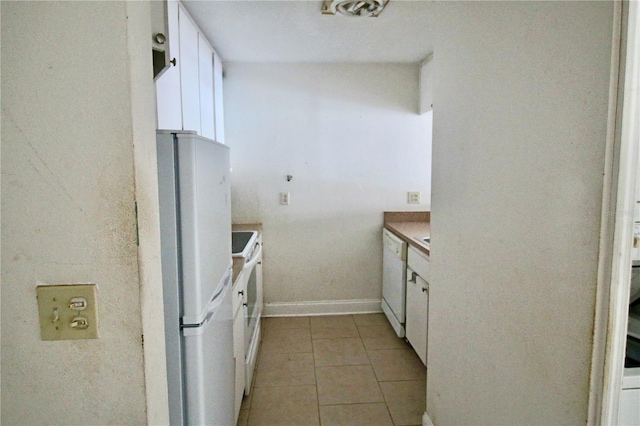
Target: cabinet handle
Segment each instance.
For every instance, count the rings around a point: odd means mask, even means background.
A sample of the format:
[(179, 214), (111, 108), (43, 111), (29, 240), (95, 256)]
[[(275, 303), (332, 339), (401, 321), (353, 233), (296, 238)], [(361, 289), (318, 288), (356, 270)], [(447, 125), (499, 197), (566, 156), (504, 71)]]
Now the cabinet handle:
[(410, 282), (416, 283), (417, 281), (416, 279), (418, 275), (417, 273), (412, 271), (412, 273), (411, 277)]
[(426, 293), (427, 291), (428, 293), (428, 288), (426, 287), (422, 287), (422, 291)]
[(244, 295), (244, 290), (242, 290), (238, 292), (238, 295)]
[(247, 307), (249, 305), (247, 303), (243, 303), (243, 306)]
[(176, 58), (173, 58), (173, 59), (169, 61), (169, 62), (173, 64), (173, 66), (176, 66), (177, 64)]

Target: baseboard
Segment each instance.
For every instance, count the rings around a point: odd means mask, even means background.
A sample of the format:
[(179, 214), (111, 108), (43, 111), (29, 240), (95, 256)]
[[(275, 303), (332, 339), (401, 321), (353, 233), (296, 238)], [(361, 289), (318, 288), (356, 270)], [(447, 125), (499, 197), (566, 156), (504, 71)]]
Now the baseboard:
[(349, 314), (376, 313), (382, 312), (380, 299), (359, 299), (357, 300), (337, 300), (317, 301), (295, 302), (265, 303), (262, 316), (267, 317), (298, 316), (328, 315)]
[(434, 425), (426, 411), (424, 412), (422, 419), (422, 426), (434, 426)]

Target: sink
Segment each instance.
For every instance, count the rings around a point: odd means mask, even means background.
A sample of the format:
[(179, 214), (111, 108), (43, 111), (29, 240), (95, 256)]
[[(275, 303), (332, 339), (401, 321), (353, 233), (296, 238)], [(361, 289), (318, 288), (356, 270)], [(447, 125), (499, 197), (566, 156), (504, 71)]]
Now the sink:
[(426, 237), (413, 237), (420, 242), (421, 242), (429, 246), (430, 246), (430, 236)]
[(258, 231), (233, 231), (232, 234), (232, 257), (246, 257), (246, 255), (253, 245), (257, 237)]

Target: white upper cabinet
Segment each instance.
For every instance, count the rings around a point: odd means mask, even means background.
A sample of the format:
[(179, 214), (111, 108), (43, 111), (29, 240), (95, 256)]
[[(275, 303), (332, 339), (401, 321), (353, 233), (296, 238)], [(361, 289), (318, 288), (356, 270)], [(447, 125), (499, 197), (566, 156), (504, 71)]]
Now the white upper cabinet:
[(179, 6), (179, 34), (180, 56), (181, 65), (180, 68), (180, 77), (182, 100), (182, 121), (184, 130), (193, 130), (201, 135), (200, 116), (200, 96), (199, 81), (198, 44), (199, 32), (197, 27), (191, 20), (182, 5)]
[(214, 87), (213, 64), (213, 52), (207, 41), (202, 34), (199, 34), (198, 50), (199, 76), (200, 112), (200, 120), (202, 136), (212, 139), (216, 139), (214, 109)]
[(214, 92), (215, 118), (216, 140), (221, 143), (224, 143), (225, 139), (224, 132), (224, 123), (223, 100), (223, 69), (221, 59), (214, 50), (214, 53)]
[(224, 121), (222, 94), (222, 64), (219, 57), (181, 3), (176, 0), (169, 0), (166, 4), (167, 8), (168, 34), (168, 45), (171, 62), (168, 68), (159, 74), (155, 81), (156, 86), (158, 129), (195, 131), (200, 135), (224, 143)]
[(182, 101), (180, 87), (180, 62), (178, 59), (179, 55), (178, 8), (178, 1), (174, 0), (169, 0), (166, 5), (166, 9), (168, 29), (168, 47), (170, 60), (175, 62), (170, 63), (168, 68), (160, 75), (156, 81), (157, 110), (158, 129), (166, 129), (179, 130), (183, 128), (182, 123)]

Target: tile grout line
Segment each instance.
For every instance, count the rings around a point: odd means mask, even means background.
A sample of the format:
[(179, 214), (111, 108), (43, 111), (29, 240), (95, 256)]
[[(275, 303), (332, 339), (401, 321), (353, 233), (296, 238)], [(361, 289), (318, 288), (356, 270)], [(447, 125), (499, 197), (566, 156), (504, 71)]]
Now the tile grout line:
[(362, 340), (362, 336), (360, 332), (360, 327), (361, 326), (357, 325), (358, 333), (360, 337), (361, 342), (365, 350), (366, 355), (369, 360), (371, 367), (376, 378), (376, 383), (377, 383), (385, 405), (386, 410), (389, 416), (389, 418), (394, 426), (398, 426), (395, 421), (391, 413), (388, 402), (384, 394), (380, 385), (381, 381), (376, 373), (375, 368), (373, 368), (373, 364), (369, 355), (369, 351), (364, 344), (364, 341)]
[[(380, 380), (375, 370), (370, 356), (370, 352), (364, 344), (361, 327), (374, 326), (381, 325), (376, 323), (369, 324), (366, 319), (363, 324), (357, 324), (355, 315), (349, 313), (348, 317), (355, 326), (360, 347), (364, 349), (364, 354), (369, 364), (341, 364), (334, 367), (362, 365), (360, 366), (369, 365), (374, 374), (375, 380), (378, 386), (378, 390), (382, 398), (380, 402), (384, 403), (387, 412), (392, 425), (398, 426), (391, 413), (389, 402), (382, 391), (381, 384), (387, 382), (418, 382), (422, 379)], [(306, 319), (307, 327), (276, 327), (276, 329), (308, 329), (311, 342), (311, 352), (312, 367), (314, 371), (315, 393), (317, 404), (317, 408), (316, 412), (318, 424), (322, 425), (321, 414), (321, 405), (319, 399), (318, 369), (316, 355), (316, 344), (315, 340), (344, 339), (348, 339), (350, 336), (336, 337), (328, 336), (314, 339), (311, 324), (311, 318), (307, 316)], [(256, 407), (253, 400), (247, 409), (246, 425), (253, 418), (252, 413)], [(335, 406), (355, 405), (370, 404), (365, 402), (355, 403), (332, 403), (323, 405), (328, 407)], [(258, 360), (254, 374), (254, 379), (251, 388), (251, 392), (255, 394), (255, 385), (257, 373), (260, 364), (260, 360)], [(263, 332), (266, 327), (271, 329), (266, 321), (263, 325)], [(396, 348), (379, 348), (378, 351), (390, 350)], [(293, 385), (280, 385), (283, 387), (295, 386)], [(259, 351), (258, 356), (263, 355), (262, 351)], [(342, 327), (328, 327), (329, 329)], [(263, 336), (268, 333), (262, 332)], [(262, 349), (262, 338), (260, 350)], [(370, 351), (375, 351), (375, 348)], [(369, 403), (374, 405), (374, 402)]]
[[(368, 360), (375, 377), (377, 385), (383, 400), (386, 410), (393, 425), (396, 426), (392, 416), (386, 399), (382, 390), (380, 386), (380, 380), (379, 380), (369, 356), (369, 352), (364, 344), (363, 338), (360, 329), (361, 325), (356, 324), (357, 329), (359, 338)], [(367, 325), (362, 325), (364, 327)], [(354, 320), (355, 323), (355, 317)]]
[[(380, 385), (380, 381), (371, 361), (368, 350), (367, 350), (365, 346), (365, 352), (370, 362), (371, 367), (376, 378), (376, 382), (381, 395), (385, 405), (385, 407), (389, 416), (389, 418), (394, 426), (397, 426), (391, 414), (391, 412), (388, 403)], [(364, 348), (364, 341), (362, 341), (362, 336), (360, 336), (363, 346)], [(358, 327), (358, 331), (360, 334), (360, 330)]]
[(316, 366), (315, 355), (315, 349), (313, 336), (311, 328), (311, 322), (309, 317), (309, 323), (310, 335), (312, 351), (312, 359), (314, 374), (315, 387), (317, 407), (318, 424), (321, 425), (320, 408), (319, 394), (318, 387), (318, 383)]

